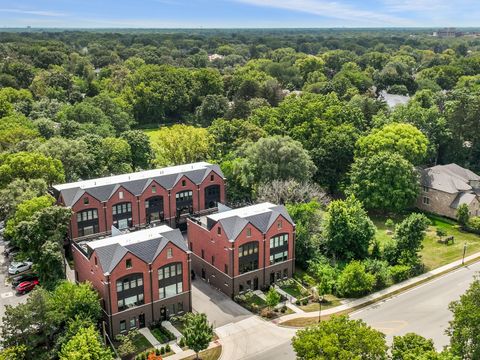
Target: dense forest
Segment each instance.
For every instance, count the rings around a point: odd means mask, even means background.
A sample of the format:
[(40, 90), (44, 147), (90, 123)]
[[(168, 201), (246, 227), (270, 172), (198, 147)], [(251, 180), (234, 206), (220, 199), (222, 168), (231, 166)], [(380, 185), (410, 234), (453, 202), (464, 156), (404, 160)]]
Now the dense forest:
[[(19, 256), (31, 258), (45, 291), (34, 292), (27, 304), (8, 309), (2, 329), (3, 347), (25, 352), (43, 359), (72, 358), (58, 351), (75, 331), (83, 317), (69, 323), (76, 313), (58, 316), (54, 327), (43, 330), (42, 306), (74, 290), (57, 285), (65, 278), (63, 263), (64, 239), (71, 212), (56, 206), (47, 189), (53, 184), (197, 161), (218, 162), (228, 180), (228, 200), (233, 206), (264, 200), (286, 204), (296, 224), (296, 265), (308, 271), (322, 293), (354, 298), (405, 279), (424, 270), (419, 252), (429, 223), (423, 214), (411, 214), (398, 224), (392, 239), (381, 246), (375, 238), (376, 228), (367, 214), (398, 214), (412, 206), (419, 193), (417, 167), (454, 162), (480, 173), (480, 39), (472, 35), (453, 38), (433, 37), (425, 30), (232, 30), (14, 31), (0, 33), (0, 220), (7, 220), (4, 236), (20, 249)], [(388, 95), (401, 95), (404, 103), (394, 107), (384, 100)], [(94, 299), (90, 316), (94, 325), (100, 312)], [(354, 289), (353, 280), (363, 282)]]

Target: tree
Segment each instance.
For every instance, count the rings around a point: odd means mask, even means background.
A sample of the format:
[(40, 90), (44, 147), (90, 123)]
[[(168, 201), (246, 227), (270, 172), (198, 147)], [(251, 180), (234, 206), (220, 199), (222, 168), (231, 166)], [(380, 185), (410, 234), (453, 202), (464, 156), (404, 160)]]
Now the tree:
[(134, 343), (134, 339), (138, 334), (138, 330), (130, 330), (126, 335), (120, 334), (116, 335), (116, 339), (120, 344), (117, 349), (119, 355), (123, 357), (125, 357), (129, 355), (134, 353), (136, 351), (136, 347)]
[(132, 165), (134, 172), (141, 169), (145, 170), (151, 168), (151, 162), (153, 158), (153, 152), (150, 144), (150, 140), (148, 136), (143, 131), (137, 130), (131, 130), (125, 132), (121, 134), (121, 138), (127, 141), (130, 146), (131, 152)]
[(382, 360), (387, 359), (387, 348), (384, 335), (378, 331), (373, 329), (367, 325), (361, 320), (351, 320), (344, 316), (334, 316), (330, 320), (322, 322), (316, 326), (310, 327), (303, 330), (299, 330), (292, 341), (293, 346), (298, 358), (306, 360), (349, 360), (353, 359), (372, 360)]
[(336, 288), (337, 292), (340, 296), (353, 297), (358, 297), (369, 293), (374, 287), (376, 280), (374, 275), (366, 272), (365, 265), (358, 261), (353, 261), (348, 264), (345, 267), (338, 277)]
[(155, 157), (154, 163), (158, 166), (163, 166), (176, 165), (206, 160), (211, 156), (213, 140), (207, 129), (184, 125), (172, 125), (174, 126), (162, 128), (150, 134), (152, 147)]
[(183, 317), (184, 321), (184, 330), (183, 334), (185, 338), (186, 345), (196, 353), (196, 357), (198, 360), (198, 353), (208, 347), (210, 342), (213, 338), (213, 326), (208, 323), (207, 316), (202, 313), (192, 314), (194, 313), (188, 313)]
[(350, 173), (350, 180), (351, 184), (347, 189), (347, 194), (354, 194), (364, 205), (368, 209), (380, 211), (393, 211), (398, 212), (413, 204), (417, 196), (419, 190), (418, 179), (418, 175), (412, 164), (396, 153), (381, 152), (364, 158), (356, 158)]
[(359, 139), (357, 143), (357, 152), (356, 156), (361, 157), (369, 157), (380, 152), (392, 152), (400, 154), (403, 158), (416, 165), (423, 163), (426, 157), (429, 142), (426, 136), (414, 126), (409, 124), (393, 123), (384, 126), (380, 129), (375, 129), (368, 135)]
[(15, 179), (4, 188), (0, 190), (0, 218), (8, 218), (13, 216), (18, 205), (23, 202), (30, 199), (41, 196), (47, 192), (47, 185), (43, 179), (33, 179), (28, 181), (21, 179)]
[(24, 345), (20, 345), (18, 346), (14, 346), (4, 349), (0, 351), (0, 360), (26, 360), (26, 353), (27, 349)]
[(401, 263), (399, 264), (414, 266), (419, 264), (420, 260), (419, 252), (423, 247), (423, 240), (425, 236), (425, 233), (430, 223), (427, 217), (422, 214), (415, 213), (411, 214), (396, 226), (395, 233), (393, 239), (396, 243), (396, 250), (395, 252), (396, 256), (395, 263)]
[(310, 260), (308, 269), (315, 279), (317, 283), (317, 290), (320, 297), (327, 294), (332, 294), (335, 288), (338, 275), (338, 270), (323, 259), (315, 259), (311, 261)]
[(274, 180), (283, 180), (294, 179), (300, 181), (309, 180), (312, 176), (316, 169), (308, 153), (300, 143), (288, 137), (276, 136), (261, 139), (252, 145), (250, 144), (244, 146), (242, 150), (243, 155), (242, 160), (237, 163), (237, 170), (240, 175), (240, 180), (244, 186), (248, 185), (253, 186), (253, 185)]
[(368, 256), (368, 249), (370, 244), (374, 238), (376, 228), (368, 216), (361, 203), (354, 196), (350, 196), (345, 200), (337, 200), (333, 201), (329, 204), (324, 218), (323, 233), (323, 244), (327, 252), (336, 258), (348, 260), (353, 259), (362, 259)]
[(297, 264), (306, 269), (309, 260), (314, 259), (320, 252), (320, 233), (322, 216), (321, 215), (319, 202), (313, 200), (307, 203), (293, 204), (287, 204), (286, 207), (296, 226), (295, 256)]
[(266, 294), (265, 302), (269, 309), (272, 309), (276, 307), (274, 306), (277, 306), (281, 299), (280, 294), (276, 291), (274, 287), (270, 287), (269, 291)]
[(71, 216), (71, 210), (69, 209), (57, 206), (52, 206), (37, 211), (31, 218), (26, 221), (22, 221), (16, 228), (15, 242), (23, 252), (29, 256), (35, 265), (34, 268), (38, 274), (42, 286), (48, 289), (53, 289), (60, 280), (65, 278), (65, 263), (63, 251), (64, 240), (66, 235)]
[(119, 138), (108, 137), (103, 139), (101, 145), (105, 167), (105, 171), (107, 175), (116, 174), (128, 173), (132, 171), (132, 158), (131, 149), (129, 144), (125, 139)]
[(0, 158), (0, 185), (4, 186), (15, 179), (22, 179), (26, 180), (35, 179), (44, 179), (49, 186), (55, 183), (63, 182), (65, 179), (63, 167), (60, 161), (35, 152), (20, 152), (18, 153), (5, 155)]
[(102, 344), (100, 337), (92, 324), (91, 326), (81, 329), (63, 346), (59, 355), (60, 360), (114, 360), (111, 351)]
[(446, 332), (450, 337), (450, 348), (453, 354), (463, 359), (472, 360), (480, 358), (480, 307), (479, 303), (480, 299), (480, 277), (476, 276), (466, 293), (461, 296), (459, 300), (453, 302), (448, 306), (453, 315), (453, 319), (450, 323)]
[(44, 196), (37, 197), (30, 199), (24, 201), (17, 206), (14, 216), (7, 221), (5, 229), (4, 236), (11, 239), (15, 236), (15, 227), (22, 221), (26, 221), (30, 219), (34, 214), (37, 211), (53, 205), (55, 203), (55, 199), (50, 195), (42, 195)]
[(306, 203), (312, 201), (316, 201), (324, 205), (328, 204), (329, 199), (324, 190), (319, 187), (316, 183), (310, 182), (303, 182), (301, 183), (296, 180), (276, 180), (266, 183), (260, 184), (257, 191), (257, 200), (261, 202), (271, 202), (277, 204), (289, 204)]
[(457, 209), (457, 214), (456, 212), (457, 219), (460, 225), (464, 228), (468, 225), (470, 217), (470, 212), (467, 204), (461, 204)]
[(434, 344), (432, 339), (427, 339), (417, 334), (413, 333), (408, 333), (403, 336), (393, 336), (393, 343), (391, 349), (391, 360), (415, 360), (427, 355), (436, 354)]
[(227, 98), (221, 95), (207, 95), (204, 99), (201, 104), (196, 110), (196, 115), (199, 123), (203, 125), (210, 125), (214, 119), (221, 118), (225, 116), (229, 108), (229, 103)]

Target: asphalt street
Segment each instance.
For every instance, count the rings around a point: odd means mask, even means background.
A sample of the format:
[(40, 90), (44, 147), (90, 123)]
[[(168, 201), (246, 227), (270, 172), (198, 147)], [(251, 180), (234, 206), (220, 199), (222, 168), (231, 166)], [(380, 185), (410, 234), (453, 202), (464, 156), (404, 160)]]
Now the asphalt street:
[(449, 322), (452, 318), (452, 314), (448, 309), (449, 303), (458, 299), (467, 290), (473, 279), (475, 274), (480, 271), (480, 262), (467, 266), (389, 299), (366, 308), (350, 315), (353, 319), (362, 319), (370, 325), (386, 334), (388, 343), (392, 341), (393, 336), (413, 332), (434, 340), (436, 346), (439, 350), (449, 343), (449, 339), (445, 332)]

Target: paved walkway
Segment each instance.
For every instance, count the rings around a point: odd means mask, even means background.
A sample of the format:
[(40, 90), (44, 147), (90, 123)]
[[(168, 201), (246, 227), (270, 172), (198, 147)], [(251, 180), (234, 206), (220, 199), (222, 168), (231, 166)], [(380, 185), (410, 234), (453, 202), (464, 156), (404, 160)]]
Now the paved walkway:
[(162, 326), (168, 330), (175, 336), (177, 340), (179, 340), (183, 337), (181, 333), (178, 330), (178, 329), (173, 326), (170, 321), (163, 321), (161, 324)]
[(157, 347), (161, 346), (160, 342), (155, 338), (148, 327), (145, 327), (140, 329), (139, 328), (139, 332), (151, 343), (153, 347), (157, 348)]
[[(455, 269), (462, 266), (462, 260), (458, 260), (451, 263), (433, 270), (392, 286), (359, 299), (346, 300), (342, 305), (336, 307), (321, 311), (321, 315), (328, 315), (351, 309), (359, 306), (366, 305), (372, 302), (385, 297), (403, 289), (414, 286), (445, 272)], [(308, 312), (289, 314), (274, 320), (274, 323), (278, 324), (288, 320), (303, 317), (319, 317), (319, 311), (315, 311), (313, 312)], [(476, 260), (480, 260), (480, 253), (476, 253), (465, 258), (465, 263)]]

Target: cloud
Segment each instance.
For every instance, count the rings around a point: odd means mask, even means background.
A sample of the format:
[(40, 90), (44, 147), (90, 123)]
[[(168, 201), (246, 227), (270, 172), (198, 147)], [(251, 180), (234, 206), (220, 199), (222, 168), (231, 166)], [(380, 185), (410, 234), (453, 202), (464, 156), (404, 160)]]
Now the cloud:
[(27, 15), (32, 15), (50, 17), (60, 17), (67, 16), (65, 15), (67, 14), (53, 11), (31, 10), (17, 9), (13, 8), (0, 8), (0, 13), (11, 13)]
[(412, 26), (412, 22), (408, 19), (389, 14), (385, 12), (377, 12), (365, 10), (335, 1), (315, 0), (234, 0), (234, 1), (257, 6), (268, 7), (308, 13), (325, 17), (357, 22), (358, 23), (365, 23), (374, 26), (382, 25), (397, 26)]

